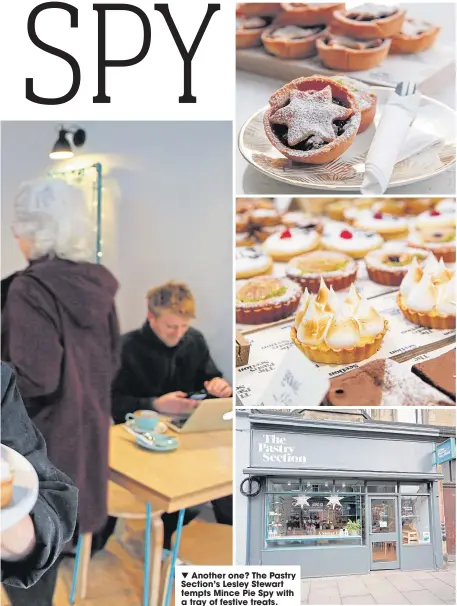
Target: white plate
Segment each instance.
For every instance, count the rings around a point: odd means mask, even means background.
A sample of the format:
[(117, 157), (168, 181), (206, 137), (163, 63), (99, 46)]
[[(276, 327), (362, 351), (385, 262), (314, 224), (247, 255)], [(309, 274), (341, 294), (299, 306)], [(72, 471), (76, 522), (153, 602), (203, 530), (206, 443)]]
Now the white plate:
[[(326, 164), (318, 165), (293, 164), (271, 145), (265, 134), (263, 123), (263, 116), (266, 108), (262, 108), (245, 123), (239, 134), (239, 148), (242, 155), (253, 167), (272, 178), (295, 186), (326, 190), (341, 190), (352, 191), (359, 190), (362, 183), (366, 156), (375, 132), (374, 125), (357, 137), (351, 147), (339, 158)], [(412, 126), (413, 130), (430, 132), (441, 137), (444, 142), (396, 164), (389, 184), (390, 188), (407, 185), (431, 178), (446, 170), (454, 164), (456, 154), (454, 128), (456, 112), (446, 105), (426, 96), (422, 96), (420, 112)], [(385, 104), (391, 92), (390, 88), (372, 87), (378, 97), (378, 103), (375, 123), (379, 122)]]
[(1, 445), (1, 457), (6, 460), (14, 471), (13, 494), (12, 500), (8, 506), (0, 510), (0, 527), (3, 532), (15, 525), (28, 515), (35, 504), (38, 497), (39, 483), (37, 474), (31, 464), (21, 455), (7, 446)]

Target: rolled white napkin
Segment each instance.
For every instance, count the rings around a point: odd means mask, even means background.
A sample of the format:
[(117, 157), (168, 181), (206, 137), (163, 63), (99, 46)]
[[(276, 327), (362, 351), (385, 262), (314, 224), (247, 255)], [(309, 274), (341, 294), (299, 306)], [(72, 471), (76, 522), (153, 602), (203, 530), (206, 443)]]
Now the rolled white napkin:
[(390, 96), (383, 113), (367, 155), (361, 193), (365, 195), (380, 195), (386, 191), (396, 162), (420, 151), (424, 148), (430, 146), (430, 135), (421, 136), (416, 134), (410, 142), (406, 141), (412, 123), (418, 114), (421, 98), (419, 91), (414, 94), (402, 97), (393, 91)]

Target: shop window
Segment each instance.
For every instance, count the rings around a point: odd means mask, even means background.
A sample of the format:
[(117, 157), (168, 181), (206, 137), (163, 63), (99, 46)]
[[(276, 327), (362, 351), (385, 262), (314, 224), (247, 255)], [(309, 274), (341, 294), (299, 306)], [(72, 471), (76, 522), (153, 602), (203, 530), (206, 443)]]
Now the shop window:
[(414, 496), (401, 496), (402, 539), (403, 545), (413, 545), (431, 543), (429, 519), (429, 495), (416, 495)]
[(267, 494), (266, 499), (266, 541), (267, 547), (292, 547), (298, 544), (302, 547), (325, 547), (349, 545), (361, 545), (364, 541), (362, 533), (364, 496), (357, 494), (348, 494), (344, 495), (329, 491), (325, 494), (313, 492), (301, 493), (297, 495), (281, 494)]
[(268, 492), (277, 492), (300, 491), (300, 479), (282, 478), (277, 478), (268, 480), (267, 489)]
[(369, 493), (397, 493), (397, 484), (394, 482), (369, 482), (367, 488)]
[(310, 479), (302, 479), (302, 491), (307, 493), (311, 493), (332, 492), (334, 483), (332, 479), (319, 479), (314, 478)]
[(360, 493), (364, 491), (364, 482), (355, 480), (344, 480), (340, 481), (336, 481), (334, 486), (335, 492), (340, 493)]
[(408, 494), (412, 495), (417, 494), (426, 494), (430, 493), (428, 484), (424, 482), (424, 483), (417, 484), (401, 483), (400, 486), (400, 492), (404, 494)]

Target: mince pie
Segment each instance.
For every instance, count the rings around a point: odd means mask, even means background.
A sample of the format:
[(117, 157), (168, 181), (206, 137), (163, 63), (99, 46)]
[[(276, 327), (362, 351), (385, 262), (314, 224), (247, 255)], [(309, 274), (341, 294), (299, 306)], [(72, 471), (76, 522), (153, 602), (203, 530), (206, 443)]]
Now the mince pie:
[(338, 158), (351, 146), (357, 134), (361, 119), (361, 113), (353, 93), (334, 79), (318, 76), (295, 79), (277, 91), (270, 99), (270, 106), (264, 114), (264, 125), (266, 134), (272, 145), (282, 154), (295, 162), (313, 164), (322, 164)]
[(302, 290), (298, 284), (288, 279), (268, 276), (259, 276), (247, 281), (238, 288), (236, 299), (236, 322), (240, 324), (260, 324), (274, 322), (286, 318), (295, 312), (299, 304), (302, 294)]
[(388, 55), (391, 44), (391, 39), (377, 38), (364, 40), (360, 40), (344, 35), (340, 35), (330, 31), (316, 42), (316, 46), (319, 57), (326, 66), (332, 69), (347, 71), (357, 71), (370, 69), (380, 64)]
[(274, 24), (263, 32), (261, 39), (266, 50), (272, 54), (281, 58), (290, 59), (305, 58), (316, 54), (316, 41), (325, 29), (326, 25), (309, 26), (287, 25), (280, 25)]
[(271, 23), (271, 18), (254, 16), (237, 16), (236, 21), (236, 48), (249, 48), (261, 45), (261, 36), (264, 31)]
[(310, 4), (304, 3), (281, 3), (281, 11), (276, 19), (277, 22), (283, 24), (311, 25), (328, 24), (332, 21), (334, 11), (344, 9), (344, 3), (328, 3), (322, 4), (314, 3)]
[(377, 95), (372, 91), (368, 85), (360, 81), (344, 75), (339, 75), (332, 78), (346, 87), (352, 92), (359, 106), (361, 113), (361, 122), (358, 132), (359, 134), (365, 131), (373, 122), (376, 113), (377, 99)]
[(280, 10), (280, 3), (254, 3), (250, 2), (248, 3), (241, 3), (237, 4), (236, 9), (236, 16), (251, 16), (270, 17), (274, 17)]
[(364, 40), (378, 38), (390, 38), (401, 31), (405, 16), (405, 11), (394, 6), (389, 6), (373, 4), (365, 4), (361, 6), (346, 10), (335, 11), (333, 25), (338, 29), (341, 34)]
[(407, 18), (403, 23), (401, 31), (392, 37), (391, 53), (402, 54), (408, 54), (421, 52), (427, 50), (433, 46), (439, 33), (441, 28), (435, 26), (430, 23)]

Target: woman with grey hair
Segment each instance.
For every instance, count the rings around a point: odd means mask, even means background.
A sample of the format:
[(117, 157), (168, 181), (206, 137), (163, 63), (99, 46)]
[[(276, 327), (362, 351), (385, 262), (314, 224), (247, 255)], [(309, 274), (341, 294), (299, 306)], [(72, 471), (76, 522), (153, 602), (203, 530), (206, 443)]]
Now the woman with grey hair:
[[(45, 179), (22, 185), (15, 200), (13, 233), (28, 263), (27, 268), (2, 281), (2, 359), (13, 368), (29, 415), (46, 440), (50, 461), (73, 481), (79, 489), (78, 521), (79, 533), (95, 533), (103, 528), (107, 521), (106, 498), (108, 471), (108, 439), (110, 423), (111, 384), (119, 363), (118, 355), (119, 333), (114, 301), (118, 285), (116, 280), (106, 268), (91, 261), (90, 239), (92, 233), (86, 201), (82, 191), (60, 179)], [(43, 591), (35, 586), (33, 603), (51, 606), (53, 589), (44, 576), (40, 581)], [(13, 605), (31, 602), (20, 593), (29, 590), (9, 588), (8, 593)], [(39, 603), (35, 601), (37, 595), (41, 595)]]

